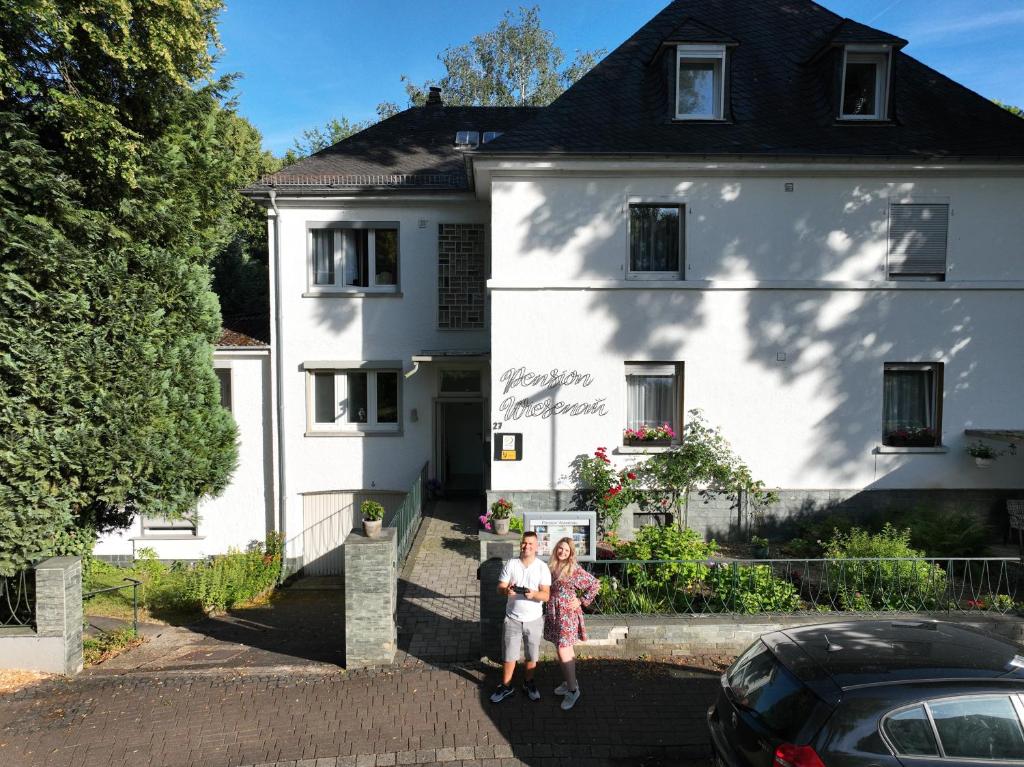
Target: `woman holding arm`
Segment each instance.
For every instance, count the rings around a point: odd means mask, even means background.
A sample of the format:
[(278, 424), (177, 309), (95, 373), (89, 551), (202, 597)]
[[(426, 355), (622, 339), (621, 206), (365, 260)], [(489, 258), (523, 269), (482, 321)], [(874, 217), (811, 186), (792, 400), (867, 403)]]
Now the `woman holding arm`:
[(566, 537), (557, 542), (548, 564), (552, 574), (550, 598), (546, 605), (543, 637), (556, 645), (558, 657), (565, 680), (554, 692), (565, 696), (561, 705), (562, 710), (570, 710), (580, 698), (580, 690), (576, 680), (574, 646), (578, 642), (587, 640), (581, 605), (589, 606), (597, 596), (600, 585), (595, 577), (578, 565), (572, 538)]

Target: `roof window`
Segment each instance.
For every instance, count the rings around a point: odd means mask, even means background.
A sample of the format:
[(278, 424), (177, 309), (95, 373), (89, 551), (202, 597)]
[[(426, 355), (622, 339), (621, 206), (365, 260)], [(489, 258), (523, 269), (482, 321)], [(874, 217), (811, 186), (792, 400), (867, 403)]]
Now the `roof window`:
[(726, 63), (725, 45), (685, 45), (677, 46), (677, 77), (675, 118), (679, 120), (722, 120), (724, 113), (724, 90)]
[(858, 46), (846, 46), (844, 50), (842, 81), (842, 100), (840, 110), (840, 120), (887, 120), (887, 108), (889, 85), (890, 53), (889, 48), (870, 48)]
[(480, 135), (479, 131), (457, 131), (454, 145), (458, 148), (467, 149), (474, 149), (478, 147), (480, 143)]

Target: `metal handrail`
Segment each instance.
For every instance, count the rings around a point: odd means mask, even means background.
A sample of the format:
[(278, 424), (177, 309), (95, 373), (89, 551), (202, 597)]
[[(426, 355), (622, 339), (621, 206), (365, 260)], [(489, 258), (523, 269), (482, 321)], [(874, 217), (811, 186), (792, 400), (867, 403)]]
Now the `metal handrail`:
[(136, 579), (126, 577), (122, 580), (130, 582), (124, 585), (110, 587), (83, 594), (83, 602), (99, 594), (117, 591), (127, 588), (132, 588), (133, 616), (133, 631), (136, 636), (138, 635), (138, 589), (143, 583)]

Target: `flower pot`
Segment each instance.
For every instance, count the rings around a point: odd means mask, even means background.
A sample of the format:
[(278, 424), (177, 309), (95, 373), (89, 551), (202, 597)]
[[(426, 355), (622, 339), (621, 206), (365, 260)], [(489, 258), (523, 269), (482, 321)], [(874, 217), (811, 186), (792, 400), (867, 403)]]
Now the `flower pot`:
[(651, 439), (645, 440), (633, 438), (626, 438), (625, 441), (626, 446), (643, 447), (664, 447), (671, 446), (672, 442), (671, 438), (659, 439)]
[(755, 559), (768, 559), (770, 555), (769, 547), (765, 546), (758, 546), (753, 548), (752, 554)]
[(506, 518), (507, 519), (493, 519), (492, 522), (494, 529), (494, 533), (498, 535), (505, 535), (509, 534), (510, 526), (510, 520)]
[(995, 463), (995, 458), (975, 457), (975, 463), (977, 467), (982, 468), (989, 468)]
[(363, 527), (364, 535), (369, 538), (376, 538), (380, 537), (382, 528), (382, 520), (363, 520)]

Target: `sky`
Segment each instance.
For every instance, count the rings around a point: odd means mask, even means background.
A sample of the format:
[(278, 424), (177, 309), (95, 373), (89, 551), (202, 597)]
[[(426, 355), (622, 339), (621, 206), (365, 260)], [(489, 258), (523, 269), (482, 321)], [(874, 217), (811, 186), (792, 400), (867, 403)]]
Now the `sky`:
[[(234, 93), (240, 110), (263, 134), (265, 147), (281, 155), (305, 129), (322, 125), (332, 118), (344, 116), (353, 121), (375, 118), (375, 105), (384, 100), (407, 106), (401, 75), (419, 84), (443, 76), (437, 54), (494, 28), (506, 10), (538, 3), (542, 22), (570, 59), (576, 50), (614, 49), (667, 4), (667, 0), (421, 0), (228, 0), (219, 25), (222, 47), (217, 74), (241, 74)], [(910, 40), (905, 52), (986, 97), (1024, 107), (1024, 0), (824, 0), (821, 4), (836, 13)]]

